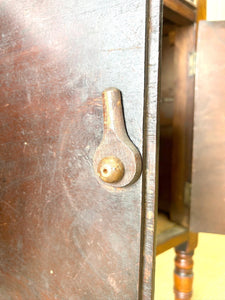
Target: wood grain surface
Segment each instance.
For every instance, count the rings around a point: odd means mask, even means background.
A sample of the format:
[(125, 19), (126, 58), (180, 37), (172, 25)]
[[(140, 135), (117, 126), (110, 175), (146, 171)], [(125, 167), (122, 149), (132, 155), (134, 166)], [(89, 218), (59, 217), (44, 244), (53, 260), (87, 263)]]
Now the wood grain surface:
[[(140, 293), (143, 299), (150, 299), (153, 261), (154, 212), (156, 192), (156, 139), (158, 78), (160, 0), (152, 0), (149, 8), (144, 0), (138, 1), (101, 0), (75, 1), (69, 0), (61, 1), (9, 0), (0, 2), (1, 54), (0, 78), (1, 82), (0, 101), (0, 124), (1, 128), (0, 143), (1, 179), (0, 222), (0, 292), (2, 299), (44, 300), (51, 299), (69, 300), (82, 299), (137, 299)], [(144, 159), (145, 165), (143, 197), (145, 206), (143, 220), (147, 217), (147, 221), (142, 225), (144, 239), (141, 239), (142, 183), (141, 179), (131, 186), (123, 189), (107, 188), (96, 180), (92, 162), (95, 151), (101, 140), (103, 128), (101, 91), (113, 85), (122, 91), (126, 127), (131, 139), (142, 153), (144, 98), (146, 111)], [(144, 277), (140, 276), (140, 243), (145, 254), (143, 259)], [(151, 24), (146, 34), (146, 22)], [(144, 292), (138, 291), (140, 285)]]
[(163, 2), (164, 6), (163, 10), (163, 14), (166, 19), (171, 21), (179, 25), (187, 25), (192, 23), (195, 22), (196, 18), (196, 7), (195, 7), (188, 2), (187, 1), (177, 0), (164, 0)]

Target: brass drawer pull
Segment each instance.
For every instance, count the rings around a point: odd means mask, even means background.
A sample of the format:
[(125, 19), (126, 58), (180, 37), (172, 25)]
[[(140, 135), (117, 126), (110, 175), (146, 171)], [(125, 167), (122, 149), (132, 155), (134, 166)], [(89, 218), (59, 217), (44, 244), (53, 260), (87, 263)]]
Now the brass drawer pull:
[(109, 88), (103, 91), (103, 103), (104, 125), (104, 131), (102, 140), (95, 153), (94, 158), (94, 167), (97, 177), (100, 181), (115, 187), (123, 187), (135, 182), (140, 177), (142, 165), (141, 160), (141, 156), (138, 150), (128, 137), (125, 126), (122, 108), (121, 95), (119, 90), (115, 88)]

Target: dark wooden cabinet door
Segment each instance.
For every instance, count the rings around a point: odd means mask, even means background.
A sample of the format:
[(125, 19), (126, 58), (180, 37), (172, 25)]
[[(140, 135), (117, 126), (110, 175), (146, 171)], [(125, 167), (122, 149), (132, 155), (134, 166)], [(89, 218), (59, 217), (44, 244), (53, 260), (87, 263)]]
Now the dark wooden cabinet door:
[[(156, 132), (157, 118), (157, 108), (160, 6), (160, 0), (146, 1), (58, 0), (54, 1), (16, 0), (0, 2), (1, 58), (0, 122), (1, 126), (0, 144), (1, 174), (0, 225), (0, 298), (6, 300), (63, 299), (67, 300), (84, 299), (150, 299), (153, 262), (154, 211), (155, 207), (157, 140)], [(113, 85), (122, 91), (126, 127), (130, 137), (143, 155), (143, 176), (133, 185), (123, 188), (110, 188), (98, 182), (93, 169), (93, 156), (102, 138), (103, 128), (101, 91)]]
[(225, 87), (224, 83), (225, 73), (225, 21), (218, 22), (200, 22), (198, 36), (197, 61), (196, 88), (194, 123), (193, 163), (191, 214), (191, 230), (216, 233), (225, 234)]

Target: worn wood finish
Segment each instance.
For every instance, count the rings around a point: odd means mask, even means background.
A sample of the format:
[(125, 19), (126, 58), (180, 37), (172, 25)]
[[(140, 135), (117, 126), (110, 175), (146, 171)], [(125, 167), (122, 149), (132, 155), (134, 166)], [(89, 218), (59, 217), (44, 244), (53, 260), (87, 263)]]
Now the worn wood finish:
[(173, 127), (173, 145), (171, 179), (172, 177), (171, 196), (171, 219), (179, 224), (188, 227), (189, 223), (189, 207), (188, 198), (185, 200), (185, 188), (191, 181), (191, 168), (192, 146), (193, 114), (194, 92), (194, 74), (189, 74), (189, 56), (195, 49), (195, 25), (191, 25), (178, 28), (176, 28), (174, 46), (175, 44), (175, 68), (174, 66), (175, 74), (175, 91), (174, 104)]
[(148, 42), (146, 45), (145, 68), (145, 102), (144, 111), (143, 162), (143, 194), (142, 217), (143, 221), (142, 226), (142, 241), (140, 262), (142, 267), (140, 270), (140, 279), (139, 298), (145, 300), (154, 299), (154, 276), (155, 254), (156, 224), (157, 207), (158, 171), (158, 135), (159, 131), (158, 114), (158, 104), (160, 89), (159, 81), (160, 76), (159, 71), (161, 32), (161, 13), (162, 9), (160, 0), (151, 0), (147, 7), (146, 24), (146, 31)]
[(192, 193), (191, 208), (191, 230), (216, 233), (225, 234), (225, 179), (225, 136), (224, 132), (225, 124), (225, 103), (224, 99), (225, 91), (224, 81), (225, 73), (224, 65), (225, 61), (225, 22), (209, 22), (201, 21), (199, 25), (197, 56), (197, 68), (195, 97), (194, 130), (193, 163)]
[(187, 2), (185, 2), (178, 0), (164, 0), (163, 3), (164, 4), (163, 8), (163, 12), (164, 18), (165, 18), (179, 25), (187, 25), (192, 23), (195, 22), (196, 18), (196, 8), (191, 5)]
[[(8, 0), (0, 3), (1, 19), (1, 108), (0, 114), (1, 130), (0, 152), (1, 164), (1, 196), (0, 257), (1, 267), (0, 294), (5, 299), (66, 299), (137, 299), (141, 295), (142, 299), (151, 299), (152, 270), (154, 262), (154, 216), (156, 195), (157, 141), (156, 128), (157, 120), (158, 73), (160, 18), (160, 0), (152, 0), (146, 8), (146, 1), (93, 0), (85, 1), (60, 1)], [(97, 181), (93, 167), (93, 156), (101, 140), (103, 129), (101, 92), (110, 85), (122, 90), (126, 126), (130, 137), (141, 152), (143, 136), (143, 103), (145, 97), (144, 153), (143, 216), (142, 239), (140, 239), (141, 220), (142, 180), (129, 187), (115, 190), (107, 189)], [(140, 257), (144, 268), (139, 269)]]

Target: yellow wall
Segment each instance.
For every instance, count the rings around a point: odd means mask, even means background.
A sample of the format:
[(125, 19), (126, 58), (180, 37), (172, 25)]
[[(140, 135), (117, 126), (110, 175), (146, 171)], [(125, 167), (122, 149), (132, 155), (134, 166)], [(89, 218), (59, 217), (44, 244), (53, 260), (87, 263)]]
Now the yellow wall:
[(207, 0), (207, 20), (211, 21), (216, 20), (225, 20), (225, 0)]

